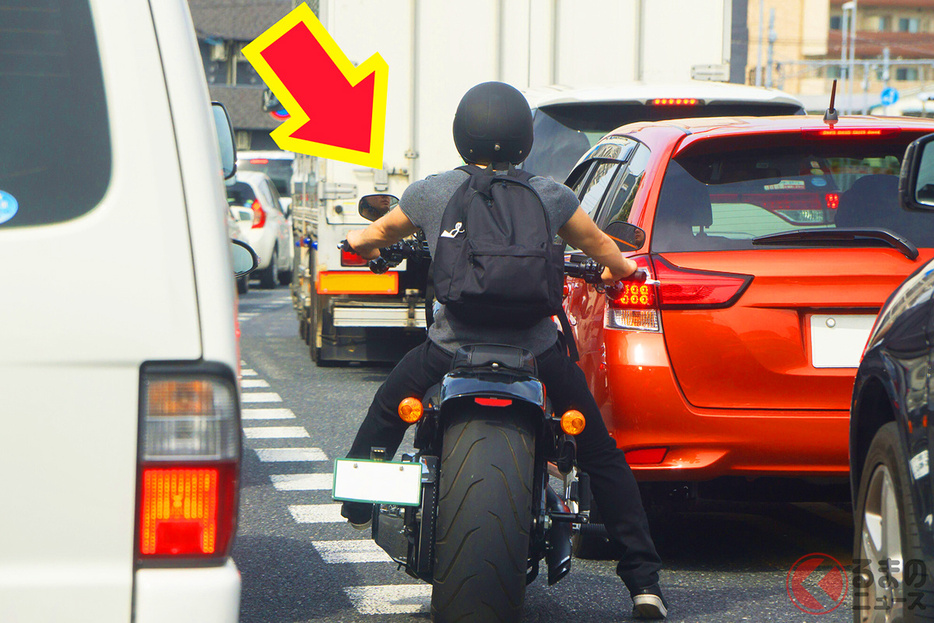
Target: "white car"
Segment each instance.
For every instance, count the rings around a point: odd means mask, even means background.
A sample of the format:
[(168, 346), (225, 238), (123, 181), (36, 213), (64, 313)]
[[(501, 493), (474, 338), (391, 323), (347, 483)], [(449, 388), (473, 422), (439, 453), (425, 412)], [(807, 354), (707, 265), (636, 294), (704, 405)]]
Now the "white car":
[(291, 205), (293, 192), (292, 187), (292, 181), (294, 170), (295, 152), (280, 150), (256, 150), (237, 152), (237, 171), (257, 171), (268, 175), (277, 189), (279, 196), (279, 200), (284, 212), (288, 213)]
[[(262, 287), (269, 288), (290, 284), (293, 258), (291, 226), (287, 213), (282, 210), (277, 190), (269, 177), (263, 173), (250, 171), (238, 171), (235, 178), (227, 181), (227, 196), (230, 209), (237, 221), (240, 229), (240, 239), (248, 243), (255, 251), (259, 258), (259, 266), (256, 272)], [(238, 283), (241, 294), (248, 290), (248, 283), (245, 279)]]
[(233, 137), (223, 108), (213, 110), (186, 0), (73, 0), (43, 4), (41, 11), (29, 3), (6, 3), (2, 12), (5, 52), (22, 61), (21, 71), (3, 72), (3, 90), (14, 94), (0, 108), (0, 297), (0, 493), (0, 621), (21, 623), (80, 622), (107, 623), (236, 623), (239, 615), (241, 577), (230, 554), (237, 525), (241, 446), (234, 275), (222, 171), (234, 172)]

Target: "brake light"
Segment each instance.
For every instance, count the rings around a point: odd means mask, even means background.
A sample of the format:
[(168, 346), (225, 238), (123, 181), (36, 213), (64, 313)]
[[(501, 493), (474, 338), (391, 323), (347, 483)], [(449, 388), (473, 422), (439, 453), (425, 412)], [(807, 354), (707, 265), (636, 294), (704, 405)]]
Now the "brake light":
[(475, 403), (482, 406), (493, 407), (506, 407), (512, 405), (512, 399), (489, 398), (478, 397), (474, 399)]
[(212, 373), (189, 372), (184, 366), (148, 366), (144, 369), (141, 386), (141, 442), (139, 483), (138, 554), (142, 560), (181, 558), (218, 558), (228, 556), (236, 526), (238, 481), (240, 453), (239, 409), (233, 375), (226, 367), (204, 364)]
[(700, 102), (695, 98), (657, 98), (651, 101), (651, 104), (665, 106), (697, 106)]
[(625, 453), (626, 460), (629, 465), (646, 464), (658, 464), (662, 462), (667, 452), (667, 448), (662, 447), (656, 448), (648, 448), (632, 450)]
[(251, 228), (254, 229), (261, 228), (265, 225), (266, 217), (266, 213), (258, 200), (255, 199), (250, 206), (253, 212), (253, 220)]
[(752, 276), (748, 275), (688, 269), (676, 266), (659, 256), (654, 256), (656, 278), (659, 282), (658, 291), (659, 308), (664, 309), (707, 308), (728, 307), (736, 301), (752, 280)]
[[(660, 332), (660, 325), (657, 307), (657, 286), (653, 283), (648, 283), (622, 280), (613, 290), (607, 289), (607, 304), (605, 320), (605, 328)], [(630, 258), (652, 278), (653, 271), (648, 256), (641, 255)]]
[(341, 249), (341, 266), (347, 267), (348, 266), (366, 266), (369, 261), (354, 252)]
[(268, 164), (268, 159), (260, 158), (250, 159), (250, 164), (263, 165)]
[(839, 200), (840, 198), (838, 193), (828, 193), (825, 197), (827, 208), (831, 210), (836, 210), (839, 205)]
[(807, 129), (802, 129), (802, 134), (807, 138), (817, 139), (822, 138), (844, 137), (863, 138), (876, 138), (896, 136), (901, 133), (901, 128), (811, 128)]

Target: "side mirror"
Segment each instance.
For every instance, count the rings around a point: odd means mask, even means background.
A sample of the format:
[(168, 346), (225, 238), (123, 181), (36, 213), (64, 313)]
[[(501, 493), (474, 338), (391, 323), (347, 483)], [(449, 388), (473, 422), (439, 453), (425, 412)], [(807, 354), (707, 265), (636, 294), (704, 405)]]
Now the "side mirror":
[(606, 227), (605, 232), (617, 245), (621, 252), (630, 252), (639, 250), (644, 246), (646, 237), (644, 230), (630, 223), (622, 221), (616, 221)]
[(258, 267), (258, 257), (251, 247), (247, 244), (238, 240), (230, 240), (233, 260), (234, 274), (235, 277), (240, 277), (248, 274)]
[(375, 221), (386, 214), (399, 203), (399, 199), (393, 195), (385, 194), (375, 194), (363, 196), (358, 203), (358, 213), (364, 218), (370, 221)]
[(227, 112), (223, 104), (216, 102), (212, 102), (212, 112), (218, 138), (221, 161), (224, 179), (229, 179), (233, 177), (236, 172), (236, 152), (234, 135), (232, 126)]
[(934, 211), (934, 134), (929, 134), (912, 142), (907, 149), (902, 165), (899, 180), (899, 192), (901, 204), (905, 210), (924, 211)]

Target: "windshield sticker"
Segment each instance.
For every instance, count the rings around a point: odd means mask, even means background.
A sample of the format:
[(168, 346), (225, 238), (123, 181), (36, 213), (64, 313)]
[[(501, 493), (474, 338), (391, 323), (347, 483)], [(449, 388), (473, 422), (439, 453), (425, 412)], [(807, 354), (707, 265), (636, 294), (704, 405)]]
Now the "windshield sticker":
[(802, 180), (783, 180), (775, 184), (764, 186), (764, 190), (778, 190), (801, 189), (805, 189), (805, 182)]
[(816, 177), (811, 180), (811, 184), (814, 186), (818, 187), (822, 187), (826, 185), (827, 184), (826, 180), (822, 179), (823, 178)]
[(1, 224), (13, 218), (18, 211), (18, 201), (10, 194), (1, 190), (0, 191), (0, 224)]

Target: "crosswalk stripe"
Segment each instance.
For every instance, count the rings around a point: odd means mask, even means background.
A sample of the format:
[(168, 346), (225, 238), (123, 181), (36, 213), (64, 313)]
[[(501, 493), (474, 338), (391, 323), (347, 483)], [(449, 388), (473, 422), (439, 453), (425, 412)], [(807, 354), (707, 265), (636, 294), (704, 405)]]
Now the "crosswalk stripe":
[(312, 541), (313, 546), (324, 561), (330, 564), (384, 562), (393, 562), (388, 554), (373, 541), (368, 539)]
[(243, 420), (261, 420), (284, 419), (294, 419), (295, 415), (289, 408), (244, 408), (241, 416)]
[(294, 519), (297, 523), (339, 523), (346, 522), (346, 519), (340, 515), (340, 503), (332, 504), (320, 504), (290, 505), (288, 508)]
[(271, 475), (270, 478), (275, 488), (284, 491), (301, 491), (324, 490), (331, 490), (333, 485), (333, 474), (329, 473), (319, 473), (315, 474), (297, 474)]
[(316, 461), (327, 461), (329, 457), (319, 448), (266, 448), (262, 449), (254, 449), (260, 461), (265, 462), (293, 462)]
[(245, 368), (241, 368), (241, 376), (246, 377), (253, 376), (257, 376), (257, 372), (254, 370)]
[(246, 438), (251, 439), (296, 438), (305, 438), (309, 437), (308, 431), (301, 427), (244, 427), (243, 431)]
[(275, 392), (263, 392), (261, 393), (246, 393), (242, 394), (242, 403), (248, 403), (277, 402), (282, 402), (282, 398)]
[(241, 389), (266, 388), (270, 387), (269, 383), (262, 379), (243, 379), (240, 383)]
[(403, 584), (401, 585), (388, 585), (345, 587), (344, 590), (356, 608), (361, 614), (370, 615), (412, 614), (428, 612), (432, 587), (427, 584)]

